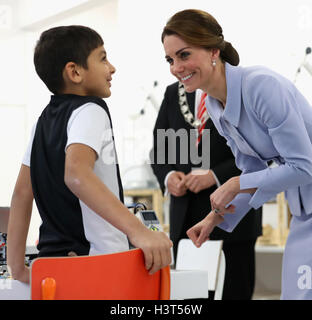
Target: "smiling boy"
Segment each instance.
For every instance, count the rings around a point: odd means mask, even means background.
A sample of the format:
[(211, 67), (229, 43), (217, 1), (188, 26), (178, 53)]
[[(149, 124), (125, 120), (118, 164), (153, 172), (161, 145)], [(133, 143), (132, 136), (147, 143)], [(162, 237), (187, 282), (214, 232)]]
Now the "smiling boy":
[(32, 136), (21, 167), (12, 198), (8, 231), (8, 262), (13, 278), (25, 282), (29, 282), (29, 271), (24, 264), (26, 241), (32, 209), (32, 203), (34, 198), (42, 220), (38, 244), (39, 256), (62, 256), (103, 254), (129, 250), (129, 240), (134, 246), (143, 249), (146, 267), (151, 274), (169, 264), (171, 259), (170, 249), (173, 244), (165, 234), (148, 230), (123, 204), (123, 192), (115, 148), (110, 115), (107, 105), (102, 98), (109, 98), (112, 76), (116, 70), (108, 61), (102, 38), (92, 29), (82, 26), (68, 26), (53, 28), (43, 32), (35, 48), (34, 59), (37, 74), (53, 94), (49, 103), (42, 113), (33, 129)]

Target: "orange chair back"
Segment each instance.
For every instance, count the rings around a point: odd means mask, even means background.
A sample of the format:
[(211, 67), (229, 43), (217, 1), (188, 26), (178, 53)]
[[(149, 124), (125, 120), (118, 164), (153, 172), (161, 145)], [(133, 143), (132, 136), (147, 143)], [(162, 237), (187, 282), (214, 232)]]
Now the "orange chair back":
[(92, 256), (40, 258), (34, 260), (31, 269), (31, 298), (35, 300), (47, 299), (64, 300), (164, 300), (170, 299), (170, 269), (168, 266), (150, 276), (145, 268), (143, 251), (140, 249), (135, 249), (129, 251), (111, 254)]

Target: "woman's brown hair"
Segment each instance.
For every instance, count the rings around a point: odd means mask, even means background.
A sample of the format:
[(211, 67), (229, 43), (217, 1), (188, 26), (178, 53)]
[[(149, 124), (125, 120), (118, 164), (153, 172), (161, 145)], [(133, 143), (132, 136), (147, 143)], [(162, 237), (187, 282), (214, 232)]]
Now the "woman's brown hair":
[(177, 35), (187, 43), (191, 45), (208, 49), (216, 48), (220, 50), (220, 55), (223, 60), (235, 66), (239, 64), (239, 56), (237, 52), (230, 43), (224, 40), (223, 34), (223, 30), (214, 17), (205, 11), (193, 9), (187, 9), (179, 12), (173, 15), (169, 20), (163, 30), (161, 38), (163, 43), (165, 36), (173, 35)]

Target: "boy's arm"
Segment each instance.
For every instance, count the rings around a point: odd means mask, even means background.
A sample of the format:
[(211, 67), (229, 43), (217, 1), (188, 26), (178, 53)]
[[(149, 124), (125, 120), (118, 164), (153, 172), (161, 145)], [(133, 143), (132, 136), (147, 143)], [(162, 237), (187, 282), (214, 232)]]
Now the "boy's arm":
[(143, 250), (145, 258), (145, 264), (147, 269), (151, 274), (171, 263), (171, 254), (170, 250), (172, 243), (164, 233), (160, 232), (155, 232), (148, 229), (130, 212), (94, 173), (93, 169), (97, 156), (95, 151), (86, 145), (73, 143), (66, 149), (65, 172), (65, 183), (72, 192), (92, 210), (98, 214), (118, 229), (127, 235), (131, 243), (135, 246)]
[(7, 248), (7, 261), (12, 277), (17, 280), (27, 283), (29, 283), (29, 270), (25, 265), (25, 259), (26, 241), (31, 217), (33, 200), (33, 194), (30, 175), (30, 169), (28, 166), (22, 165), (17, 180), (11, 202), (8, 227)]

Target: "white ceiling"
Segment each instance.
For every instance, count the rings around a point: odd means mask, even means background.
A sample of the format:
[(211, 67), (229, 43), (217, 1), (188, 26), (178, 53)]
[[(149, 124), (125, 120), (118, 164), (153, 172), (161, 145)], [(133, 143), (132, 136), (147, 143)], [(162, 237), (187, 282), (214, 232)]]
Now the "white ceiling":
[(20, 30), (35, 30), (42, 27), (46, 24), (49, 24), (59, 19), (63, 19), (69, 15), (81, 12), (95, 6), (102, 4), (106, 1), (118, 1), (116, 0), (55, 0), (51, 1), (41, 0), (0, 0), (0, 32), (2, 33)]

